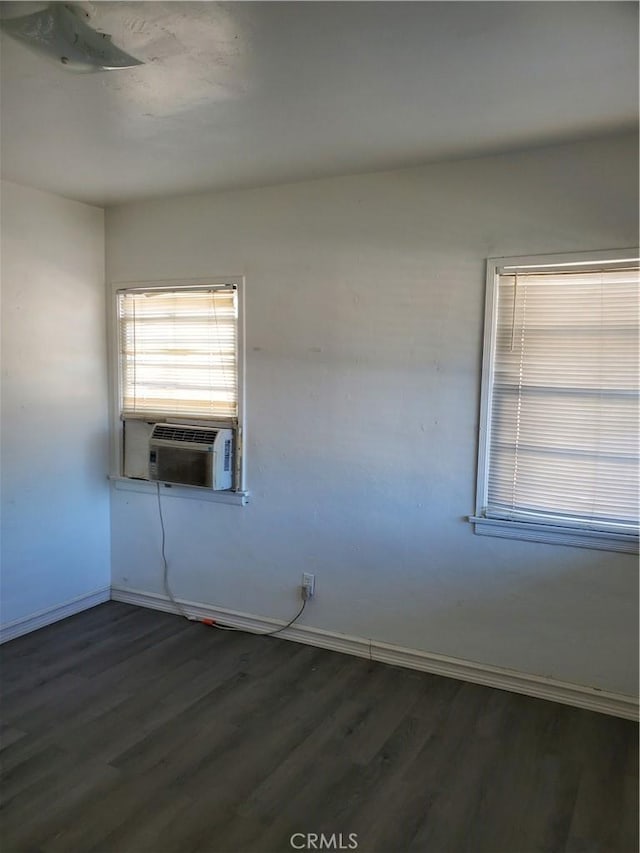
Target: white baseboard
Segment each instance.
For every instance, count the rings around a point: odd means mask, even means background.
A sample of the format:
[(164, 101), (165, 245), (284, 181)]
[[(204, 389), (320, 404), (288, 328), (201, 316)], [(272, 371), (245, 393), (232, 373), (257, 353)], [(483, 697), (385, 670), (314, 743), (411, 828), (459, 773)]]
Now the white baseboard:
[[(594, 688), (422, 651), (409, 649), (364, 638), (351, 636), (300, 625), (295, 625), (279, 633), (278, 637), (361, 657), (518, 693), (628, 719), (637, 720), (639, 708), (637, 697), (608, 692)], [(179, 603), (187, 615), (200, 619), (213, 619), (227, 625), (258, 633), (275, 629), (284, 624), (276, 620), (179, 599)], [(168, 612), (177, 612), (175, 606), (165, 595), (112, 587), (111, 596), (113, 600)]]
[(61, 604), (42, 610), (0, 626), (0, 644), (4, 643), (28, 633), (110, 600), (111, 596), (111, 587), (105, 587), (90, 593), (79, 596)]

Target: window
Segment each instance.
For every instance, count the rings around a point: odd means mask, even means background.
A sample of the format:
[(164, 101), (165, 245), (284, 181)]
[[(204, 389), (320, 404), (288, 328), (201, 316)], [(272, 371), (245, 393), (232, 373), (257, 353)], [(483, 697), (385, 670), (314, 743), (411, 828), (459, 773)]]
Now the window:
[(477, 502), (476, 515), (472, 517), (477, 533), (638, 552), (638, 254), (628, 251), (585, 256), (489, 260), (488, 265), (486, 321)]
[(144, 478), (147, 464), (147, 440), (152, 422), (167, 421), (186, 424), (210, 424), (234, 429), (235, 439), (235, 492), (243, 490), (241, 454), (243, 406), (242, 278), (200, 282), (164, 282), (115, 287), (116, 321), (114, 343), (117, 348), (117, 377), (114, 414), (119, 425), (120, 440), (114, 450), (114, 476)]
[(217, 288), (127, 291), (118, 294), (121, 413), (123, 417), (150, 416), (200, 417), (236, 420), (238, 413), (237, 327), (237, 290), (234, 284)]

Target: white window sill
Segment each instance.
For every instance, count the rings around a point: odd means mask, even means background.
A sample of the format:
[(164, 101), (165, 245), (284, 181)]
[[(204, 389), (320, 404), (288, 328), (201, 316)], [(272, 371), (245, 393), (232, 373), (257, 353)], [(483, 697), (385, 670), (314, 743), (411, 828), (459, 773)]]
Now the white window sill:
[(550, 525), (484, 518), (480, 516), (470, 516), (468, 520), (474, 524), (475, 534), (480, 535), (579, 547), (638, 554), (639, 548), (638, 537), (629, 534), (615, 533), (584, 529), (569, 528)]
[[(160, 494), (164, 497), (173, 497), (244, 506), (249, 502), (249, 491), (215, 491), (203, 488), (165, 483), (160, 483)], [(110, 476), (109, 479), (117, 490), (153, 494), (157, 494), (157, 482), (119, 476)]]

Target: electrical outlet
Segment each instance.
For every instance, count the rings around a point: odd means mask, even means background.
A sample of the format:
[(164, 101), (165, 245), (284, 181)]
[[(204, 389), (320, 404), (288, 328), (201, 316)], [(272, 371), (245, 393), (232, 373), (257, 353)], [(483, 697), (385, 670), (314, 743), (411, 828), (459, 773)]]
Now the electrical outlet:
[(315, 575), (310, 573), (303, 573), (302, 578), (302, 591), (304, 599), (309, 599), (313, 597), (315, 593)]

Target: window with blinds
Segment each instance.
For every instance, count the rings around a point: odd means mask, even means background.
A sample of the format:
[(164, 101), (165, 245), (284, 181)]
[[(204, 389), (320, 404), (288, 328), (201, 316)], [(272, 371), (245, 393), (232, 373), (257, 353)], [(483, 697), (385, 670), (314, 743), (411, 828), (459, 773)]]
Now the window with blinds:
[(151, 416), (201, 417), (232, 420), (238, 417), (238, 311), (237, 292), (234, 286), (222, 287), (131, 290), (118, 293), (118, 316), (121, 410), (122, 417)]
[(638, 439), (638, 281), (638, 262), (608, 264), (601, 261), (597, 265), (570, 265), (497, 269), (494, 284), (489, 394), (485, 413), (486, 447), (482, 514), (487, 518), (565, 526), (573, 528), (637, 535), (639, 490)]

